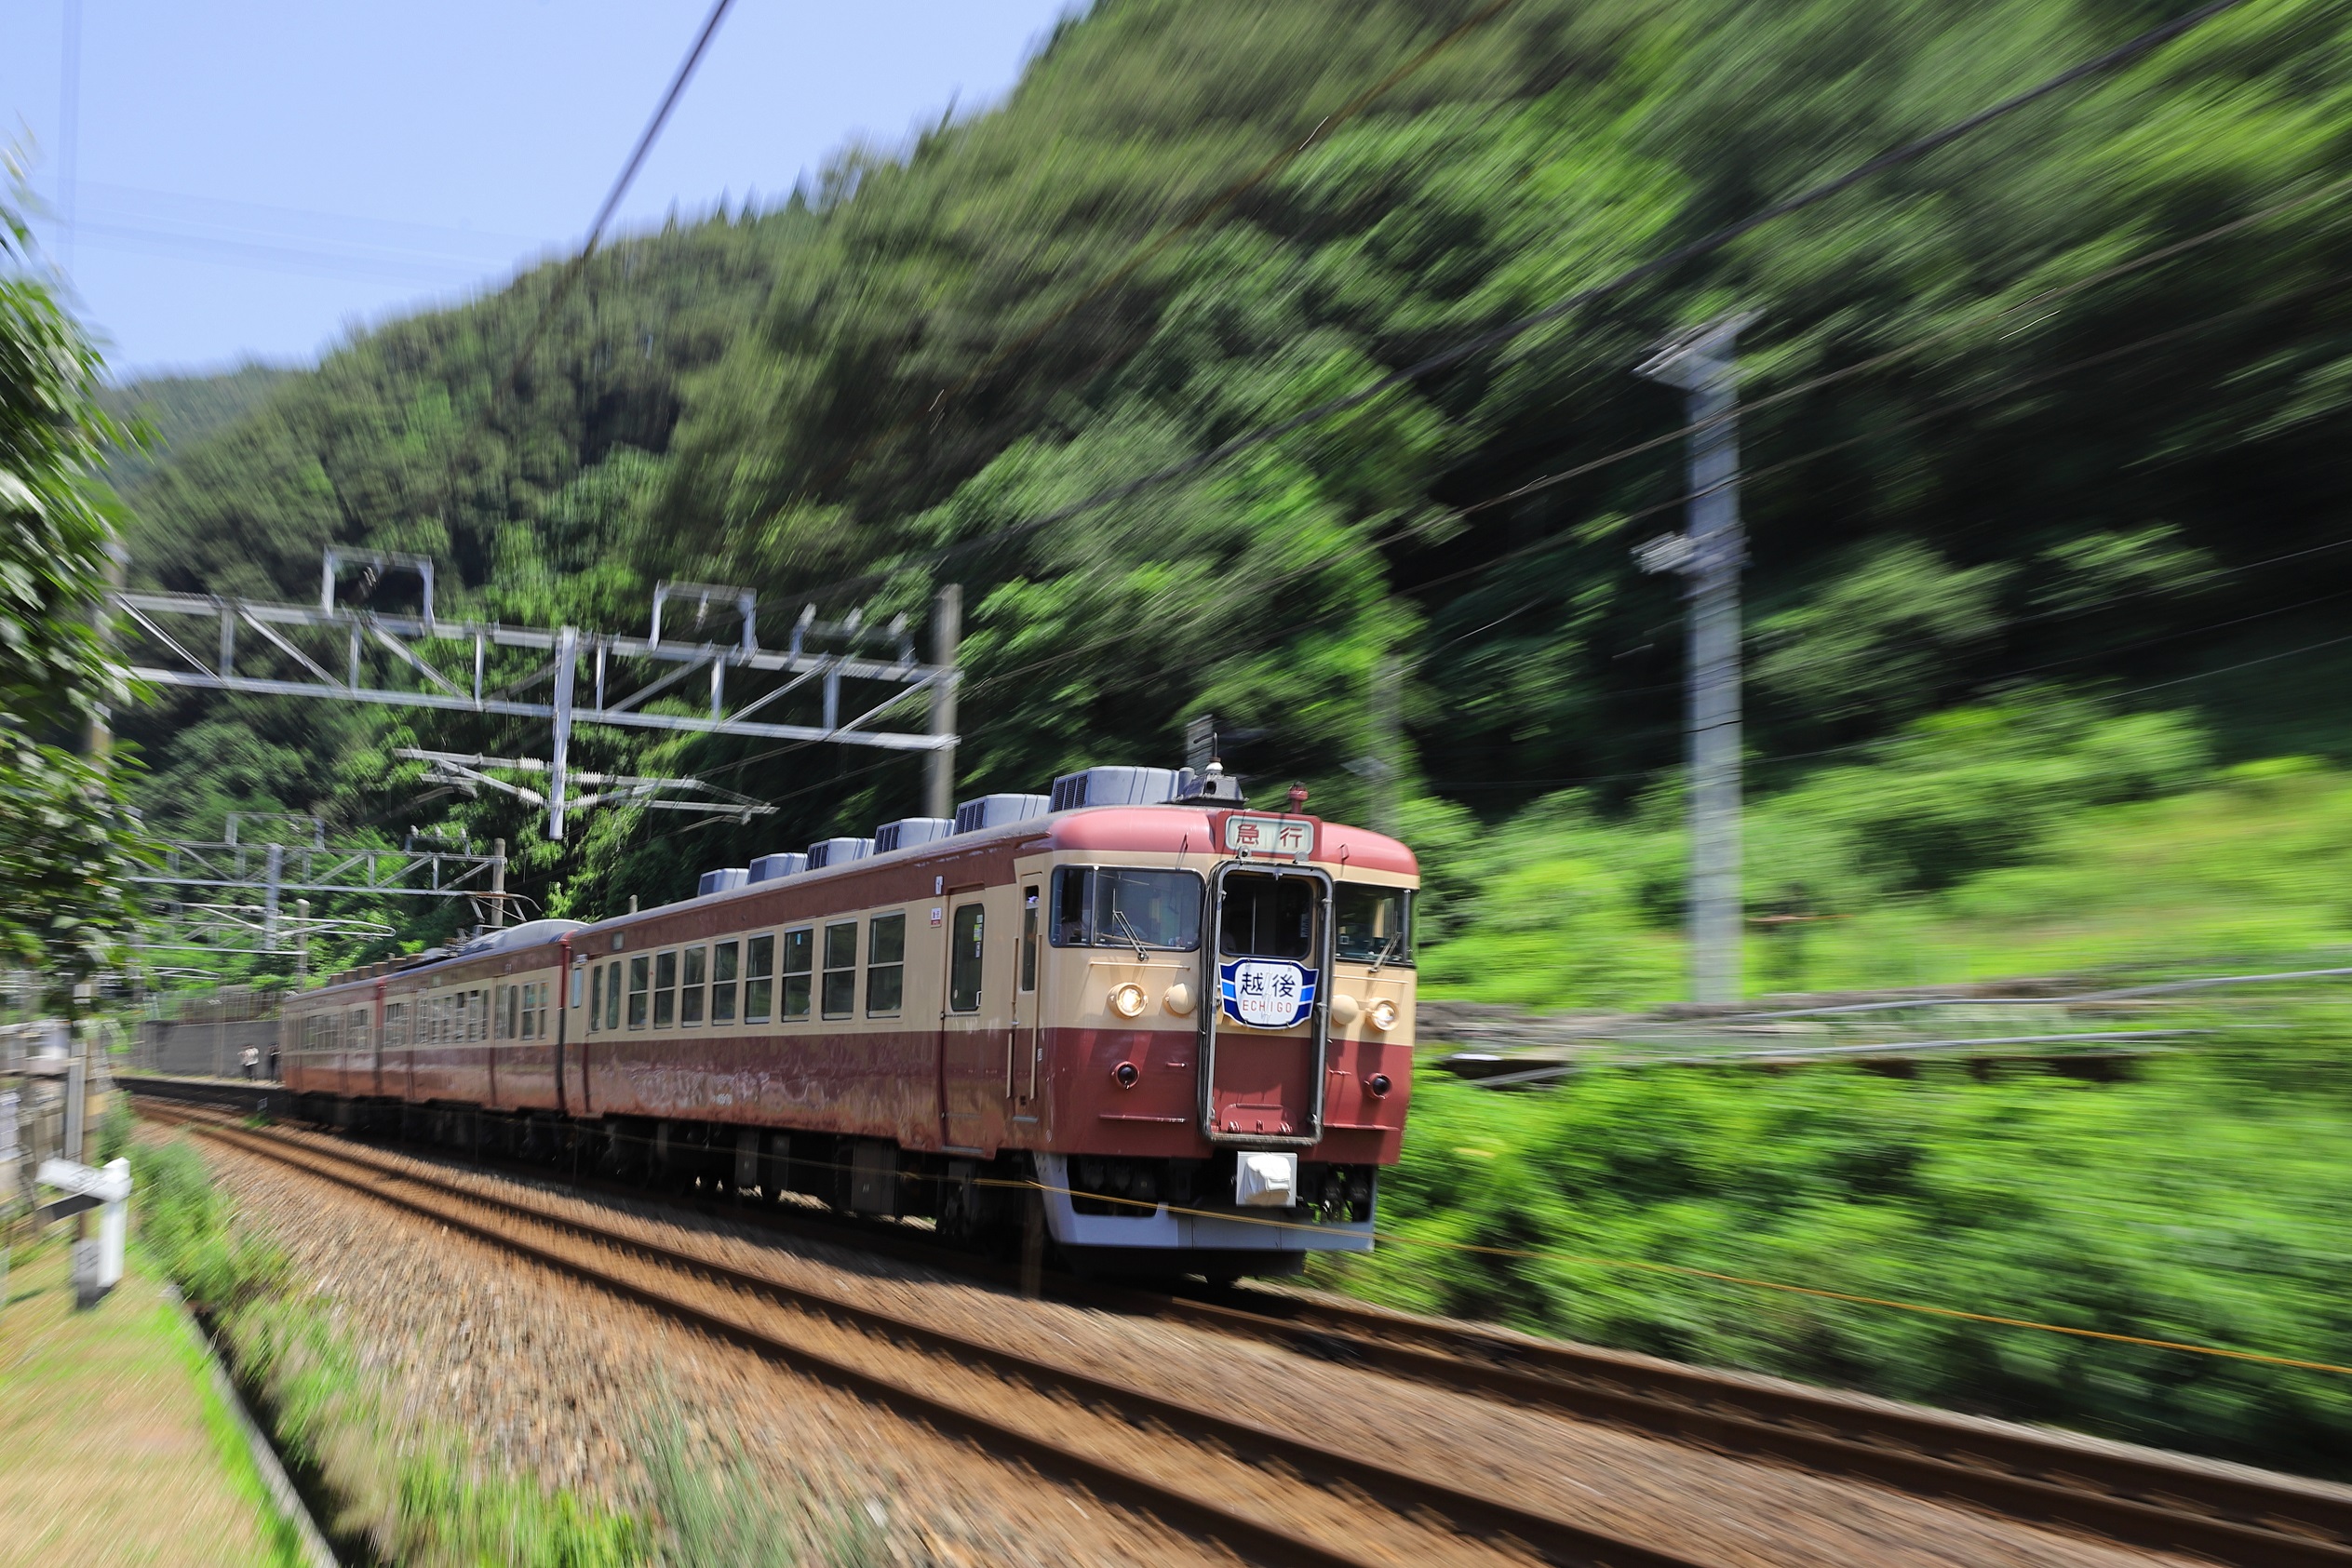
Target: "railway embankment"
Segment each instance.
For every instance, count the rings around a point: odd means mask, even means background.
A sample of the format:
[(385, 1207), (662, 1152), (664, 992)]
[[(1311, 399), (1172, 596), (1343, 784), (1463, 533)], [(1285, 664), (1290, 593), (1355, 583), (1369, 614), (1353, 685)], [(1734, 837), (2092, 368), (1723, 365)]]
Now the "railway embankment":
[[(2171, 993), (2160, 1020), (2178, 1048), (2134, 1055), (2124, 1073), (2079, 1077), (2066, 1058), (1982, 1065), (1926, 1052), (1864, 1072), (1850, 1059), (1603, 1064), (1498, 1090), (1423, 1065), (1403, 1163), (1382, 1187), (1383, 1245), (1366, 1258), (1318, 1265), (1321, 1281), (1407, 1310), (1486, 1319), (1540, 1333), (2342, 1480), (2352, 1475), (2352, 1352), (2343, 1326), (2341, 1238), (2352, 1214), (2352, 992), (2341, 977), (2226, 994)], [(2012, 1008), (1977, 998), (1982, 1014), (1940, 1035), (2037, 1033), (2000, 1022), (2050, 1005), (2030, 998)], [(1716, 1040), (1725, 1052), (1780, 1051), (1786, 1037)]]
[[(222, 1128), (201, 1139), (241, 1206), (281, 1242), (356, 1342), (376, 1347), (388, 1398), (473, 1432), (520, 1467), (610, 1476), (625, 1493), (646, 1459), (624, 1436), (627, 1391), (674, 1400), (675, 1425), (750, 1485), (872, 1504), (885, 1519), (874, 1561), (1102, 1562), (1227, 1561), (1492, 1562), (1539, 1560), (1727, 1564), (1787, 1561), (2119, 1563), (2173, 1559), (1880, 1484), (1434, 1381), (1404, 1378), (1324, 1344), (1243, 1334), (1185, 1317), (1020, 1297), (961, 1272), (823, 1241), (787, 1240), (752, 1219), (581, 1194), (319, 1134)], [(599, 1430), (612, 1441), (575, 1460), (565, 1444)], [(1109, 1488), (1072, 1476), (1070, 1460), (1112, 1475)]]

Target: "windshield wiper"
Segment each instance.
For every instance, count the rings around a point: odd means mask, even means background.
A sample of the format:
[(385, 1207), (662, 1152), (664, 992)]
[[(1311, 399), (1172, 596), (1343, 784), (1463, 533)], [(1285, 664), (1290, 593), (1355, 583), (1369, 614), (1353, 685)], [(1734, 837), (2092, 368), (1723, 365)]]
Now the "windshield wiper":
[(1148, 961), (1145, 945), (1123, 912), (1115, 910), (1113, 918), (1119, 926), (1123, 929), (1137, 956), (1139, 961)]
[(1391, 937), (1371, 965), (1367, 978), (1371, 975), (1377, 975), (1380, 970), (1398, 952), (1402, 940), (1402, 931)]

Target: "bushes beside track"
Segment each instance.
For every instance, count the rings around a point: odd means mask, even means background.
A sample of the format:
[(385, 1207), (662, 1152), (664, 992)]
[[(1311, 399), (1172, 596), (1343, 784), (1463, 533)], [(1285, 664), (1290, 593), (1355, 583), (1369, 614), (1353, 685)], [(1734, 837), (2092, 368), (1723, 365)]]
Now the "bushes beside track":
[(1656, 1263), (2078, 1328), (2352, 1365), (2352, 1297), (2342, 1288), (2352, 1221), (2352, 1021), (2314, 1006), (2278, 1013), (2259, 1029), (2201, 1054), (2152, 1060), (2133, 1081), (2099, 1085), (2033, 1074), (1977, 1083), (1956, 1066), (1898, 1080), (1827, 1065), (1781, 1073), (1678, 1068), (1598, 1072), (1541, 1093), (1497, 1093), (1427, 1074), (1418, 1085), (1404, 1161), (1383, 1188), (1383, 1248), (1370, 1257), (1325, 1265), (1325, 1280), (1372, 1299), (1709, 1364), (1738, 1367), (2311, 1473), (2352, 1477), (2352, 1376), (1961, 1320), (1625, 1266)]

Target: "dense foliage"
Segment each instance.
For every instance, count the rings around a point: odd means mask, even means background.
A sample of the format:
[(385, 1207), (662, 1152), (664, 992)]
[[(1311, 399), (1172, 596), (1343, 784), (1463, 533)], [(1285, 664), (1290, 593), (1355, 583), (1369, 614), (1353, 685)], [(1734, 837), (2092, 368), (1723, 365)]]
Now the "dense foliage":
[(1901, 1081), (1828, 1066), (1786, 1074), (1673, 1068), (1592, 1074), (1539, 1095), (1502, 1094), (1426, 1076), (1418, 1084), (1406, 1162), (1382, 1190), (1391, 1241), (1331, 1277), (1379, 1299), (1714, 1364), (1744, 1367), (2317, 1473), (2352, 1475), (2352, 1377), (1889, 1309), (1646, 1269), (1644, 1262), (2090, 1330), (2344, 1364), (2352, 1324), (2339, 1282), (2352, 1176), (2338, 1153), (2352, 1127), (2339, 1000), (2268, 1015), (2307, 1042), (2287, 1050), (2263, 1026), (2198, 1055), (2150, 1060), (2135, 1081), (2099, 1085), (2027, 1073), (1978, 1084), (1956, 1065)]
[(125, 811), (110, 770), (73, 749), (87, 727), (128, 695), (119, 665), (99, 635), (97, 612), (114, 538), (115, 503), (95, 474), (106, 446), (122, 436), (94, 399), (100, 367), (95, 352), (40, 276), (24, 266), (27, 234), (16, 211), (0, 198), (0, 961), (35, 967), (62, 1003), (75, 983), (118, 960), (135, 916), (126, 878), (140, 857), (141, 838)]
[[(1826, 10), (1749, 0), (1520, 0), (1198, 227), (1120, 270), (1214, 192), (1308, 132), (1471, 10), (1465, 4), (1108, 0), (1055, 34), (1002, 107), (931, 130), (899, 154), (855, 148), (784, 208), (673, 226), (600, 253), (512, 375), (554, 283), (544, 268), (485, 300), (362, 335), (141, 483), (138, 571), (172, 586), (302, 596), (330, 540), (435, 552), (446, 600), (505, 616), (634, 628), (661, 577), (749, 583), (771, 604), (921, 613), (934, 580), (966, 583), (965, 790), (1031, 787), (1077, 762), (1171, 759), (1185, 717), (1218, 713), (1235, 767), (1358, 813), (1372, 666), (1403, 655), (1412, 786), (1490, 818), (1576, 779), (1609, 811), (1676, 762), (1680, 642), (1674, 585), (1634, 570), (1628, 546), (1674, 523), (1676, 395), (1630, 373), (1660, 333), (1736, 305), (1762, 311), (1746, 339), (1754, 731), (1766, 778), (2023, 677), (2197, 708), (2224, 757), (2346, 749), (2327, 606), (2345, 589), (2340, 438), (2351, 385), (2341, 288), (2347, 22), (2315, 0), (2278, 0), (2234, 12), (2114, 79), (2068, 94), (1631, 293), (1269, 448), (1049, 529), (1014, 526), (1508, 319), (2116, 43), (2157, 13), (2110, 0)], [(513, 803), (426, 803), (381, 749), (413, 734), (455, 750), (544, 751), (530, 727), (181, 700), (146, 725), (158, 810), (195, 825), (236, 803), (325, 806), (343, 828), (397, 828), (450, 811), (477, 836), (532, 837)], [(741, 832), (609, 814), (568, 855), (536, 848), (517, 885), (547, 906), (589, 912), (690, 887), (692, 871), (914, 808), (914, 760), (588, 733), (583, 759), (690, 771), (786, 806)], [(1644, 440), (1656, 448), (1496, 507), (1487, 499)]]

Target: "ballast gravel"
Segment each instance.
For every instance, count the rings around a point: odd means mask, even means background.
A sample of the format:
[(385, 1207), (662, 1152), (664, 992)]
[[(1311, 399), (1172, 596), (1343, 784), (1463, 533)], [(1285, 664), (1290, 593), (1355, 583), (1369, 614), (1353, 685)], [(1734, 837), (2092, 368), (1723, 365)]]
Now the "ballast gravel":
[[(686, 1330), (643, 1308), (431, 1223), (257, 1157), (201, 1143), (249, 1213), (276, 1235), (410, 1417), (466, 1431), (483, 1461), (629, 1503), (642, 1503), (646, 1413), (675, 1404), (697, 1450), (748, 1459), (775, 1489), (813, 1502), (817, 1520), (859, 1508), (877, 1518), (894, 1562), (1115, 1563), (1230, 1561), (1220, 1550), (948, 1439), (850, 1395)], [(314, 1135), (322, 1149), (344, 1148), (914, 1320), (1240, 1418), (1663, 1549), (1722, 1564), (2113, 1565), (2190, 1561), (2131, 1550), (1873, 1486), (1409, 1382), (1186, 1325), (1022, 1298), (953, 1274), (672, 1207), (562, 1190)], [(1447, 1537), (1367, 1500), (1320, 1490), (800, 1311), (694, 1281), (762, 1326), (857, 1364), (972, 1400), (1018, 1426), (1189, 1483), (1257, 1518), (1281, 1508), (1314, 1534), (1378, 1562), (1508, 1561), (1497, 1544)]]

